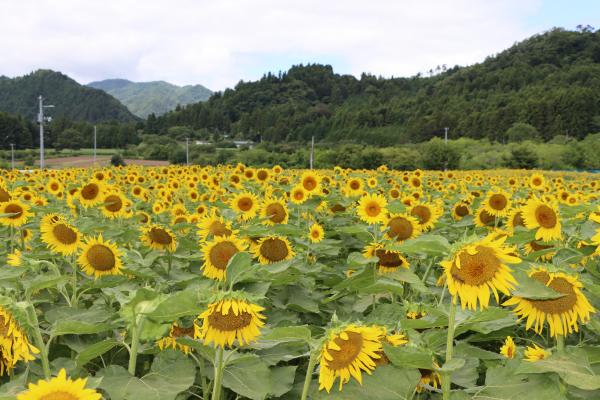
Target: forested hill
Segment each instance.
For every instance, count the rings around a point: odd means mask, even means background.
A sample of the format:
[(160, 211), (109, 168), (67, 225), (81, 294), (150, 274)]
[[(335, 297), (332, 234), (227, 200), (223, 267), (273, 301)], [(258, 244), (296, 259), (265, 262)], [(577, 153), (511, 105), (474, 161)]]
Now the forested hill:
[(207, 100), (213, 92), (201, 85), (193, 85), (179, 86), (163, 81), (141, 82), (134, 82), (123, 79), (110, 79), (89, 83), (87, 86), (103, 90), (116, 98), (120, 101), (133, 113), (141, 118), (145, 118), (152, 113), (160, 115), (175, 109), (179, 105), (185, 105)]
[(115, 98), (101, 90), (91, 88), (81, 85), (64, 74), (48, 70), (38, 70), (30, 74), (12, 79), (4, 76), (0, 77), (0, 111), (21, 115), (28, 119), (34, 119), (38, 111), (38, 103), (37, 99), (40, 94), (47, 100), (46, 104), (52, 104), (56, 106), (48, 113), (54, 117), (64, 117), (76, 121), (99, 122), (107, 121), (130, 122), (138, 120), (128, 109)]
[(450, 127), (450, 137), (488, 138), (503, 141), (507, 130), (517, 121), (535, 126), (545, 140), (557, 135), (567, 135), (581, 138), (591, 132), (600, 132), (600, 32), (587, 27), (578, 31), (555, 29), (532, 37), (473, 66), (441, 68), (431, 76), (386, 79), (364, 74), (358, 79), (352, 76), (335, 74), (330, 66), (322, 65), (295, 66), (285, 73), (267, 74), (257, 82), (241, 82), (232, 89), (216, 93), (206, 102), (191, 105), (157, 118), (151, 114), (147, 122), (146, 132), (163, 133), (171, 126), (189, 126), (207, 133), (230, 133), (240, 137), (273, 141), (307, 140), (313, 135), (318, 139), (334, 142), (344, 140), (382, 145), (421, 141), (442, 134), (444, 126)]

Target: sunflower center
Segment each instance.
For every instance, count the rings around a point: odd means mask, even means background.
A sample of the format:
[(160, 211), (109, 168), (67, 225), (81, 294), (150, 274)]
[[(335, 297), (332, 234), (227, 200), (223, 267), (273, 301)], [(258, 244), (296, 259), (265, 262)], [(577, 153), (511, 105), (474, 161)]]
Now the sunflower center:
[(9, 216), (8, 217), (8, 218), (13, 219), (17, 219), (21, 216), (23, 212), (23, 209), (20, 205), (16, 204), (9, 204), (5, 207), (4, 212), (7, 214), (14, 214)]
[(514, 216), (512, 222), (514, 226), (524, 226), (524, 221), (521, 212), (517, 212)]
[(489, 206), (495, 210), (501, 210), (505, 209), (508, 203), (507, 199), (504, 195), (500, 194), (493, 194), (489, 200)]
[(462, 204), (455, 207), (455, 212), (457, 216), (463, 217), (469, 214), (469, 210), (468, 207)]
[(212, 235), (217, 236), (227, 236), (231, 234), (232, 232), (233, 231), (229, 230), (225, 224), (219, 221), (215, 221), (210, 224), (209, 231)]
[(154, 242), (163, 245), (168, 245), (172, 243), (173, 239), (171, 235), (165, 230), (161, 228), (155, 227), (153, 227), (149, 232), (150, 239)]
[(263, 170), (257, 172), (257, 178), (262, 181), (266, 180), (268, 177), (268, 173), (265, 171), (261, 171)]
[(304, 198), (304, 194), (303, 191), (299, 190), (298, 190), (294, 192), (294, 197), (296, 200), (300, 200)]
[(78, 400), (78, 397), (70, 393), (62, 391), (58, 390), (60, 391), (54, 391), (44, 395), (39, 398), (39, 400)]
[(173, 337), (177, 337), (175, 338), (182, 337), (193, 337), (194, 335), (194, 327), (185, 328), (177, 326), (172, 327), (171, 336)]
[(113, 253), (111, 249), (106, 246), (99, 244), (95, 244), (89, 248), (87, 252), (87, 259), (92, 268), (98, 271), (106, 271), (110, 270), (114, 268), (116, 263), (115, 255)]
[(283, 260), (288, 256), (289, 252), (286, 244), (283, 240), (276, 238), (269, 238), (262, 242), (260, 249), (260, 254), (269, 261), (276, 262)]
[(245, 197), (238, 200), (238, 206), (242, 211), (246, 212), (250, 210), (252, 208), (253, 204), (252, 200), (249, 198)]
[(280, 223), (285, 220), (286, 214), (286, 212), (284, 208), (281, 204), (277, 203), (272, 203), (267, 206), (266, 211), (267, 216), (269, 216), (270, 220), (275, 223)]
[(362, 349), (363, 343), (363, 336), (359, 333), (346, 331), (349, 340), (344, 340), (339, 336), (334, 339), (334, 343), (341, 349), (339, 350), (329, 349), (328, 352), (332, 356), (332, 360), (328, 361), (329, 367), (334, 370), (338, 370), (346, 368), (352, 364), (356, 360)]
[(235, 331), (249, 326), (252, 320), (252, 315), (245, 311), (240, 311), (237, 316), (231, 309), (227, 316), (218, 311), (215, 311), (208, 316), (208, 319), (210, 326), (220, 331)]
[(0, 337), (6, 337), (7, 334), (10, 327), (9, 324), (9, 320), (4, 317), (5, 316), (0, 315)]
[(529, 244), (533, 251), (535, 252), (543, 250), (552, 248), (554, 246), (550, 245), (546, 245), (540, 244), (534, 241), (531, 241)]
[(543, 227), (549, 229), (555, 227), (557, 222), (557, 218), (556, 214), (552, 208), (546, 205), (541, 205), (536, 208), (535, 212), (535, 216), (538, 223)]
[(368, 202), (365, 208), (365, 212), (371, 217), (375, 217), (379, 215), (381, 211), (381, 207), (375, 202)]
[(320, 237), (320, 233), (318, 229), (313, 229), (311, 232), (311, 236), (316, 239)]
[(462, 251), (459, 256), (460, 263), (461, 267), (459, 269), (454, 262), (451, 268), (451, 273), (454, 279), (462, 283), (473, 286), (478, 286), (492, 280), (501, 265), (500, 261), (495, 254), (494, 249), (484, 246), (476, 246), (476, 254), (470, 254), (466, 251)]
[(532, 180), (532, 184), (535, 186), (540, 186), (542, 184), (542, 180), (541, 179), (536, 177)]
[(359, 182), (354, 180), (350, 182), (350, 188), (353, 190), (358, 190), (360, 188), (360, 184)]
[(81, 195), (84, 199), (88, 200), (92, 200), (95, 199), (99, 192), (99, 190), (98, 185), (91, 183), (93, 184), (88, 184), (83, 187), (81, 191)]
[(69, 245), (75, 243), (78, 237), (76, 232), (71, 228), (65, 224), (60, 223), (53, 226), (53, 234), (56, 239), (60, 242), (65, 245)]
[(400, 217), (395, 217), (390, 220), (388, 224), (389, 229), (388, 234), (390, 237), (395, 238), (399, 241), (403, 241), (411, 237), (414, 229), (410, 221), (404, 218)]
[(215, 267), (220, 270), (225, 270), (229, 261), (233, 255), (238, 252), (238, 248), (232, 242), (226, 241), (218, 243), (212, 247), (209, 254), (209, 258), (211, 262)]
[(569, 281), (562, 277), (556, 278), (548, 284), (547, 283), (550, 278), (548, 274), (542, 270), (533, 274), (531, 277), (544, 284), (545, 284), (555, 291), (565, 295), (562, 297), (554, 299), (537, 300), (527, 299), (531, 303), (533, 307), (543, 312), (550, 314), (560, 314), (568, 312), (572, 312), (577, 301), (577, 297), (573, 288), (573, 286)]
[(9, 201), (11, 197), (8, 191), (7, 191), (2, 188), (0, 188), (0, 202), (5, 202)]
[(111, 212), (117, 212), (121, 210), (123, 206), (123, 203), (120, 197), (116, 195), (110, 195), (106, 197), (105, 202), (105, 209)]
[(59, 189), (59, 185), (57, 183), (53, 182), (50, 187), (51, 187), (51, 190), (55, 191)]
[(394, 252), (390, 252), (382, 249), (377, 249), (375, 254), (379, 259), (379, 266), (390, 268), (395, 268), (399, 267), (403, 264), (403, 260), (398, 254)]
[(315, 178), (311, 177), (308, 177), (303, 180), (303, 185), (306, 190), (311, 191), (315, 189), (317, 185), (317, 182)]
[(345, 207), (339, 204), (335, 204), (329, 209), (334, 213), (336, 213), (345, 211), (346, 209)]
[(421, 224), (424, 224), (428, 222), (431, 218), (431, 212), (429, 208), (425, 206), (421, 205), (417, 205), (412, 209), (411, 214), (416, 217), (418, 217)]
[(494, 223), (495, 219), (496, 218), (485, 210), (481, 210), (483, 211), (479, 214), (479, 219), (482, 224), (485, 225), (489, 225)]

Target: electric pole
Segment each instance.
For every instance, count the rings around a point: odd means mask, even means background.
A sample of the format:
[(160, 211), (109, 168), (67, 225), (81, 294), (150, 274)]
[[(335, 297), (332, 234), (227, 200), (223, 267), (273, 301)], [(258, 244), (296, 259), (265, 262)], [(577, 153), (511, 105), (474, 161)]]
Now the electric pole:
[(314, 153), (314, 136), (312, 136), (311, 141), (310, 158), (310, 167), (311, 171), (313, 169)]
[(448, 140), (448, 132), (449, 128), (447, 127), (445, 127), (444, 130), (445, 131), (444, 140), (445, 144), (447, 144)]
[(38, 120), (40, 127), (40, 169), (44, 169), (45, 165), (44, 152), (44, 123), (45, 119), (44, 114), (44, 108), (50, 108), (55, 106), (53, 105), (44, 105), (43, 102), (44, 100), (41, 94), (38, 98), (39, 102), (39, 109)]
[(96, 126), (94, 126), (93, 135), (93, 163), (95, 167), (96, 161), (96, 157), (97, 139), (97, 130)]
[(11, 169), (15, 170), (13, 169), (15, 168), (14, 166), (14, 144), (12, 143), (10, 143), (11, 149)]
[(186, 166), (189, 166), (189, 138), (186, 138)]

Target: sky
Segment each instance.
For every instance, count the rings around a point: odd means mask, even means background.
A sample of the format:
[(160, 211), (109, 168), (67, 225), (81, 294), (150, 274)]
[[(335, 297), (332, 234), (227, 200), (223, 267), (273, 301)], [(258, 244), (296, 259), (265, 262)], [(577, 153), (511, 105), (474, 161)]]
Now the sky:
[(222, 90), (242, 80), (256, 80), (269, 71), (276, 73), (299, 63), (331, 63), (335, 72), (359, 76), (364, 72), (386, 77), (412, 76), (440, 65), (472, 65), (532, 35), (556, 27), (572, 29), (581, 24), (600, 28), (600, 0), (571, 0), (561, 1), (539, 0), (341, 0), (309, 0), (297, 1), (275, 0), (143, 0), (0, 0), (0, 75), (20, 76), (41, 68), (61, 71), (81, 83), (112, 78), (123, 78), (135, 81), (163, 80), (180, 85), (199, 83), (213, 90)]

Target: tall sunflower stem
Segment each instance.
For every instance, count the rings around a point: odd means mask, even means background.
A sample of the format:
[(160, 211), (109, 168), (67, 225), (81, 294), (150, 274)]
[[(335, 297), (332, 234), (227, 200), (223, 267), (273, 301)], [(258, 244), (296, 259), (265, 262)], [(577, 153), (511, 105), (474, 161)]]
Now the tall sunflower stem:
[(75, 264), (75, 263), (74, 259), (71, 265), (73, 270), (72, 275), (72, 283), (71, 281), (73, 291), (71, 299), (71, 307), (76, 308), (78, 303), (77, 288), (77, 268)]
[(215, 367), (213, 390), (211, 400), (220, 400), (221, 394), (221, 390), (224, 366), (223, 359), (223, 347), (218, 346), (216, 351), (215, 358), (214, 369)]
[(44, 342), (39, 324), (39, 322), (36, 311), (34, 306), (30, 302), (29, 313), (29, 324), (33, 327), (34, 333), (34, 338), (35, 346), (39, 349), (42, 366), (43, 371), (45, 379), (50, 379), (51, 375), (50, 371), (50, 367), (48, 355), (48, 345)]
[(171, 252), (168, 252), (168, 261), (167, 276), (169, 276), (171, 271), (172, 265), (172, 259), (173, 257)]
[(21, 251), (25, 252), (26, 251), (25, 242), (24, 232), (23, 228), (19, 230), (20, 242), (21, 247)]
[[(451, 298), (449, 314), (447, 338), (446, 347), (446, 353), (445, 364), (451, 361), (453, 354), (454, 333), (455, 329), (456, 305), (453, 298), (452, 300)], [(444, 372), (442, 379), (442, 384), (443, 400), (450, 400), (451, 392), (451, 372)]]
[(138, 316), (134, 318), (134, 325), (132, 331), (132, 340), (128, 368), (128, 372), (133, 376), (135, 376), (137, 360), (138, 351), (139, 343), (139, 339), (144, 320), (144, 316)]
[(314, 351), (310, 355), (307, 370), (305, 377), (302, 394), (301, 396), (301, 400), (307, 400), (313, 371), (317, 362), (318, 356), (318, 352)]
[(564, 346), (565, 348), (564, 340), (564, 336), (562, 335), (556, 335), (556, 343), (557, 351), (560, 353), (564, 352)]

